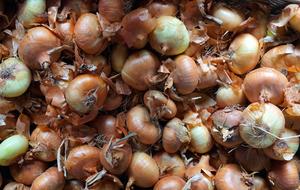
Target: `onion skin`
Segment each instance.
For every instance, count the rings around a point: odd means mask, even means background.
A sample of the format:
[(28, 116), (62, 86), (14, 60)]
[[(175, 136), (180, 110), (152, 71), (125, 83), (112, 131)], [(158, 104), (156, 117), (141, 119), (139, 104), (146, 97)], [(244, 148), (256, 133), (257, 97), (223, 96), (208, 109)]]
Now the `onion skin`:
[(45, 12), (46, 8), (46, 0), (26, 0), (22, 6), (18, 14), (18, 21), (23, 24), (24, 27), (28, 28), (32, 26), (34, 24), (39, 21), (38, 15), (39, 16)]
[(184, 52), (188, 47), (190, 42), (189, 35), (188, 31), (183, 22), (175, 17), (171, 16), (162, 16), (157, 19), (157, 23), (155, 28), (153, 31), (150, 35), (150, 37), (149, 41), (152, 48), (154, 49), (158, 52), (164, 55), (177, 55)]
[(75, 22), (73, 18), (71, 18), (63, 22), (56, 22), (55, 25), (56, 29), (59, 34), (63, 39), (63, 43), (68, 45), (72, 45), (73, 44), (74, 32), (75, 26)]
[(128, 176), (132, 179), (134, 184), (139, 187), (146, 188), (153, 186), (159, 179), (159, 169), (154, 159), (149, 156), (148, 154), (141, 152), (135, 152), (133, 155), (131, 163), (128, 169)]
[(226, 164), (217, 171), (215, 178), (215, 185), (217, 190), (247, 190), (250, 188), (240, 179), (243, 179), (242, 173), (238, 165), (234, 164)]
[(19, 164), (15, 164), (11, 166), (10, 167), (10, 173), (14, 180), (19, 183), (30, 186), (34, 180), (44, 172), (47, 168), (47, 164), (44, 162), (36, 160), (28, 160), (30, 161), (26, 161), (20, 165)]
[(107, 40), (103, 38), (102, 33), (102, 29), (98, 21), (97, 15), (90, 13), (86, 13), (82, 15), (81, 15), (77, 21), (75, 25), (74, 33), (75, 41), (79, 48), (83, 50), (85, 53), (90, 54), (94, 54), (101, 53), (107, 46)]
[[(243, 119), (240, 125), (239, 129), (241, 138), (249, 145), (255, 148), (266, 148), (272, 145), (276, 140), (276, 138), (272, 136), (261, 130), (262, 129), (274, 135), (279, 136), (283, 130), (285, 125), (285, 119), (283, 114), (279, 108), (272, 104), (268, 103), (258, 104), (260, 103), (251, 103), (243, 112)], [(253, 128), (257, 126), (259, 128)]]
[(296, 164), (292, 161), (286, 162), (281, 162), (277, 161), (272, 164), (272, 168), (271, 169), (268, 173), (268, 177), (271, 184), (275, 184), (272, 186), (275, 187), (276, 190), (295, 190), (299, 185), (299, 176)]
[[(27, 33), (21, 41), (19, 45), (18, 54), (20, 58), (23, 62), (25, 64), (31, 69), (40, 69), (44, 66), (42, 66), (43, 62), (48, 61), (49, 61), (47, 55), (48, 57), (47, 51), (51, 50), (60, 46), (61, 46), (61, 42), (59, 38), (49, 30), (47, 28), (43, 27), (35, 27), (33, 28), (28, 30)], [(51, 54), (51, 61), (55, 61), (59, 59), (60, 53), (58, 52)]]
[(159, 128), (158, 128), (152, 123), (151, 122), (148, 110), (144, 107), (140, 105), (138, 105), (132, 108), (131, 108), (127, 114), (127, 126), (129, 131), (137, 134), (137, 137), (140, 142), (144, 144), (154, 144), (160, 137), (161, 136)]
[(3, 189), (4, 190), (31, 190), (30, 187), (28, 187), (20, 183), (15, 182), (11, 182), (7, 184), (6, 184)]
[(196, 88), (198, 84), (198, 71), (197, 66), (193, 59), (191, 57), (184, 55), (179, 55), (175, 60), (175, 70), (172, 72), (173, 80), (175, 86), (177, 91), (181, 94), (189, 94), (193, 92)]
[[(267, 67), (263, 68), (259, 68), (254, 70), (247, 74), (243, 82), (243, 89), (244, 93), (249, 101), (251, 102), (266, 101), (272, 103), (276, 105), (280, 104), (283, 100), (284, 96), (284, 90), (287, 86), (288, 84), (288, 80), (283, 74), (276, 70), (271, 68), (265, 68)], [(263, 81), (265, 82), (260, 82)]]
[(182, 190), (185, 184), (185, 181), (181, 178), (177, 176), (168, 176), (161, 179), (155, 184), (154, 189), (155, 190)]
[(17, 97), (21, 95), (26, 92), (26, 91), (30, 85), (31, 81), (31, 73), (28, 67), (24, 64), (17, 58), (9, 58), (5, 60), (0, 64), (0, 84), (1, 82), (0, 91), (0, 95), (4, 97)]
[(0, 153), (1, 151), (0, 158), (0, 165), (3, 166), (7, 166), (17, 161), (18, 158), (26, 152), (29, 146), (29, 145), (28, 141), (26, 137), (22, 135), (14, 135), (10, 137), (1, 142), (0, 147)]
[(65, 182), (64, 176), (62, 172), (59, 172), (57, 168), (55, 167), (51, 167), (34, 180), (31, 187), (31, 190), (42, 190), (40, 189), (47, 190), (63, 190)]
[(147, 8), (152, 16), (156, 17), (165, 16), (176, 16), (178, 9), (177, 11), (177, 6), (171, 2), (151, 2), (147, 7)]
[(66, 100), (69, 106), (75, 111), (82, 114), (90, 112), (90, 111), (99, 109), (104, 103), (106, 97), (108, 92), (107, 86), (103, 79), (101, 78), (97, 75), (88, 74), (84, 74), (78, 76), (70, 82), (70, 83), (65, 91), (65, 94)]
[[(121, 74), (123, 81), (131, 87), (137, 90), (143, 91), (148, 89), (151, 84), (150, 83), (149, 79), (155, 75), (160, 65), (160, 63), (158, 59), (154, 54), (149, 51), (145, 50), (144, 50), (137, 52), (129, 56), (125, 63), (123, 68)], [(143, 75), (140, 74), (143, 73)]]
[(100, 14), (101, 15), (110, 22), (120, 22), (125, 14), (124, 8), (126, 0), (99, 0), (98, 6), (98, 10)]
[(65, 164), (66, 169), (69, 174), (76, 179), (80, 180), (84, 180), (88, 177), (96, 173), (101, 167), (101, 163), (100, 158), (101, 150), (95, 147), (87, 145), (82, 145), (71, 149), (66, 161)]
[(260, 49), (258, 40), (252, 35), (248, 33), (244, 33), (246, 34), (241, 34), (236, 37), (232, 42), (229, 47), (229, 51), (233, 53), (230, 56), (230, 57), (232, 61), (229, 65), (230, 70), (239, 75), (244, 74), (254, 69), (257, 64), (259, 60), (259, 51)]

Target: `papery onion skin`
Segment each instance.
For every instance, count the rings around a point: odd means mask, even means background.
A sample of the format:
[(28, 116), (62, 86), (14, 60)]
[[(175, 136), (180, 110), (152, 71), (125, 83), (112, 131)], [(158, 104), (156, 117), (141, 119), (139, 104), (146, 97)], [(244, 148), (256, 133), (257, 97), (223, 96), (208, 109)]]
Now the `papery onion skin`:
[(44, 0), (26, 0), (22, 6), (18, 14), (18, 20), (22, 23), (24, 27), (28, 28), (32, 26), (34, 24), (40, 20), (37, 17), (44, 13), (46, 9), (46, 1)]
[(131, 163), (128, 169), (128, 176), (134, 180), (133, 182), (136, 186), (145, 188), (153, 186), (159, 179), (159, 169), (154, 159), (147, 154), (142, 152), (135, 152), (133, 155)]
[(291, 28), (298, 32), (300, 32), (300, 10), (299, 7), (295, 15), (289, 20), (289, 25), (290, 23)]
[(124, 8), (126, 0), (99, 0), (98, 6), (98, 10), (100, 14), (101, 15), (110, 22), (120, 22), (125, 14)]
[(178, 9), (177, 11), (177, 6), (171, 2), (163, 2), (155, 1), (148, 5), (147, 7), (152, 16), (156, 17), (165, 16), (176, 16)]
[(216, 188), (218, 190), (248, 190), (249, 188), (250, 187), (246, 185), (242, 179), (243, 179), (242, 173), (238, 165), (234, 164), (226, 164), (217, 171), (214, 182), (215, 182)]
[(127, 126), (129, 131), (137, 134), (137, 137), (140, 142), (144, 144), (153, 144), (159, 139), (161, 135), (160, 133), (160, 129), (157, 127), (152, 123), (151, 124), (150, 116), (148, 110), (144, 107), (140, 105), (134, 106), (136, 107), (131, 108), (127, 114)]
[(263, 67), (265, 68), (259, 68), (254, 70), (247, 74), (243, 82), (243, 89), (244, 93), (249, 101), (252, 102), (256, 102), (263, 101), (272, 103), (276, 105), (282, 103), (284, 96), (284, 90), (287, 86), (288, 85), (288, 81), (286, 77), (281, 73), (275, 69), (269, 68)]
[(155, 185), (153, 189), (156, 190), (182, 190), (185, 184), (185, 181), (181, 178), (177, 176), (168, 176), (159, 180)]
[(11, 165), (9, 169), (10, 169), (10, 173), (14, 180), (25, 185), (29, 185), (30, 186), (34, 180), (44, 172), (47, 168), (47, 164), (44, 162), (36, 160), (28, 160), (30, 161), (26, 161), (20, 165), (18, 164)]
[[(264, 148), (264, 153), (269, 157), (276, 160), (283, 160), (288, 161), (292, 159), (296, 153), (299, 147), (299, 138), (297, 137), (293, 137), (295, 138), (285, 139), (280, 139), (276, 140), (274, 144), (269, 147), (265, 149)], [(288, 138), (293, 136), (297, 136), (297, 133), (289, 129), (286, 129), (286, 127), (282, 133), (281, 132), (280, 138)]]
[[(18, 54), (21, 60), (31, 69), (41, 69), (43, 66), (44, 62), (49, 61), (47, 56), (49, 56), (47, 52), (48, 51), (58, 47), (62, 44), (59, 38), (49, 30), (47, 28), (43, 27), (35, 27), (33, 28), (28, 30), (27, 33), (21, 41), (19, 45)], [(55, 61), (59, 59), (60, 53), (58, 52), (51, 54), (51, 61)]]
[(16, 97), (21, 95), (26, 92), (31, 82), (31, 73), (28, 67), (24, 64), (17, 58), (9, 58), (5, 60), (0, 64), (0, 79), (1, 83), (0, 88), (0, 95), (4, 97)]
[(232, 61), (229, 65), (230, 70), (237, 74), (244, 74), (254, 69), (257, 64), (259, 60), (259, 50), (260, 52), (259, 44), (258, 40), (252, 35), (248, 33), (244, 33), (237, 36), (232, 42), (229, 47), (230, 57)]
[(28, 140), (25, 136), (21, 135), (14, 135), (10, 137), (1, 142), (0, 147), (0, 153), (1, 151), (0, 158), (0, 165), (3, 166), (7, 166), (17, 161), (15, 160), (26, 152), (29, 146)]
[(197, 126), (193, 127), (190, 131), (191, 137), (191, 141), (189, 149), (194, 152), (199, 153), (205, 153), (211, 150), (214, 144), (213, 142), (213, 138), (212, 138), (208, 129), (208, 128), (203, 125), (199, 126)]
[(75, 41), (79, 48), (80, 48), (86, 53), (90, 54), (94, 54), (101, 53), (106, 47), (108, 42), (107, 41), (102, 35), (102, 29), (100, 25), (98, 20), (97, 15), (90, 13), (86, 13), (82, 15), (81, 15), (77, 21), (75, 25), (74, 32)]
[(31, 190), (42, 190), (40, 189), (47, 190), (63, 190), (65, 182), (63, 172), (59, 172), (57, 168), (58, 167), (51, 167), (34, 180), (31, 187)]
[(158, 52), (164, 55), (177, 55), (184, 52), (188, 47), (190, 42), (189, 35), (188, 31), (183, 22), (176, 18), (177, 17), (169, 16), (162, 16), (157, 19), (157, 24), (154, 30), (150, 35), (150, 39), (149, 40), (150, 44), (152, 47), (154, 49)]
[(93, 110), (98, 109), (102, 106), (104, 102), (108, 92), (108, 89), (106, 84), (102, 78), (97, 75), (88, 74), (84, 74), (78, 76), (70, 82), (70, 83), (65, 91), (65, 94), (66, 100), (68, 104), (71, 108), (77, 112), (82, 114), (87, 113)]
[(243, 119), (240, 125), (239, 129), (241, 138), (249, 145), (255, 148), (266, 148), (272, 145), (276, 140), (276, 138), (267, 133), (270, 133), (276, 136), (279, 136), (283, 130), (285, 126), (285, 120), (284, 116), (282, 112), (279, 108), (274, 105), (270, 103), (251, 103), (243, 112)]
[(68, 173), (69, 174), (74, 178), (80, 180), (84, 180), (88, 177), (96, 173), (101, 167), (101, 163), (100, 158), (101, 150), (95, 147), (88, 145), (81, 145), (83, 146), (79, 146), (72, 149), (71, 150), (69, 154), (65, 163), (65, 166)]
[(242, 88), (235, 88), (231, 86), (227, 87), (226, 86), (222, 86), (220, 87), (219, 87), (216, 93), (216, 100), (219, 107), (223, 108), (227, 106), (231, 106), (239, 104), (240, 105), (244, 104), (246, 102), (246, 98), (243, 92)]
[(292, 161), (286, 162), (279, 161), (272, 163), (272, 167), (270, 171), (268, 173), (268, 178), (272, 185), (276, 190), (295, 190), (299, 185), (299, 176), (296, 164)]
[[(218, 83), (217, 84), (218, 78), (218, 76), (216, 71), (217, 69), (214, 65), (210, 64), (205, 64), (198, 66), (198, 82), (197, 89), (204, 89), (216, 86)], [(205, 68), (205, 69), (203, 68), (204, 66)]]
[(137, 90), (143, 91), (148, 89), (151, 84), (150, 83), (149, 79), (155, 75), (158, 68), (159, 68), (160, 64), (159, 60), (158, 59), (154, 54), (147, 50), (142, 50), (140, 51), (135, 53), (129, 56), (124, 65), (121, 74), (123, 81), (131, 87)]
[(196, 88), (198, 83), (198, 71), (197, 66), (195, 62), (191, 57), (184, 55), (179, 55), (175, 60), (175, 70), (172, 72), (174, 84), (176, 88), (177, 91), (181, 94), (189, 94), (193, 92)]

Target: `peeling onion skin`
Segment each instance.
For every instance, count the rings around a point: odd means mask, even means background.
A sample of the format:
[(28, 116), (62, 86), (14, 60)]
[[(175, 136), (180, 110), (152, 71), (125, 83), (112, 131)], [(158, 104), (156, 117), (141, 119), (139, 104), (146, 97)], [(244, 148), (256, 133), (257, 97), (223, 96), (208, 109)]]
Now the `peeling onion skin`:
[(157, 19), (157, 24), (154, 30), (150, 35), (150, 37), (149, 42), (152, 48), (163, 55), (177, 55), (184, 52), (188, 47), (190, 42), (189, 35), (188, 31), (183, 22), (175, 17), (171, 16), (162, 16)]
[(240, 75), (248, 72), (255, 68), (259, 60), (259, 50), (260, 52), (259, 44), (258, 40), (252, 35), (248, 33), (244, 33), (246, 34), (241, 34), (236, 37), (231, 43), (229, 47), (230, 57), (232, 61), (229, 65), (230, 70), (235, 73)]
[(80, 180), (84, 180), (88, 177), (98, 172), (101, 167), (101, 163), (100, 158), (101, 150), (95, 147), (88, 145), (82, 145), (71, 149), (66, 161), (65, 164), (66, 169), (69, 175), (76, 179)]
[(105, 100), (108, 93), (108, 88), (106, 84), (103, 79), (99, 76), (97, 75), (87, 74), (83, 74), (78, 76), (70, 82), (66, 90), (65, 89), (65, 94), (66, 100), (69, 106), (75, 111), (82, 114), (90, 112), (90, 111), (99, 109), (103, 105)]
[(186, 182), (181, 178), (176, 176), (168, 176), (161, 179), (155, 184), (154, 189), (155, 190), (182, 190)]
[(243, 112), (243, 119), (240, 125), (239, 130), (241, 138), (248, 144), (252, 147), (257, 148), (266, 148), (272, 145), (277, 139), (264, 131), (271, 133), (274, 135), (279, 136), (284, 129), (285, 125), (285, 120), (284, 116), (282, 112), (279, 108), (272, 104), (268, 103), (251, 103)]
[(24, 64), (17, 58), (9, 58), (5, 60), (0, 64), (0, 95), (4, 97), (17, 97), (25, 93), (30, 85), (31, 81), (31, 73), (28, 67)]
[[(31, 69), (42, 69), (42, 65), (44, 61), (49, 61), (47, 57), (47, 51), (51, 50), (60, 46), (61, 46), (61, 42), (59, 38), (52, 33), (51, 31), (44, 27), (35, 27), (33, 28), (28, 30), (27, 33), (21, 41), (19, 45), (18, 54), (21, 60)], [(51, 61), (57, 61), (61, 53), (57, 52), (51, 55)]]
[(63, 172), (59, 172), (57, 168), (55, 167), (51, 167), (34, 180), (31, 187), (31, 190), (42, 190), (40, 189), (47, 190), (63, 190), (65, 182)]
[(258, 102), (262, 101), (269, 102), (276, 105), (281, 104), (284, 98), (284, 90), (287, 86), (288, 85), (288, 81), (286, 77), (281, 73), (275, 69), (269, 68), (263, 67), (265, 68), (259, 68), (254, 70), (247, 74), (243, 82), (243, 89), (244, 93), (249, 101), (252, 102)]
[(81, 15), (77, 21), (75, 25), (74, 32), (75, 41), (79, 48), (83, 50), (85, 53), (90, 54), (94, 54), (101, 53), (107, 46), (108, 41), (102, 37), (102, 29), (100, 25), (98, 20), (97, 15), (90, 13), (86, 13), (82, 15)]
[(272, 185), (272, 189), (273, 188), (277, 190), (295, 190), (299, 185), (299, 176), (297, 167), (294, 161), (285, 162), (279, 161), (275, 161), (277, 162), (272, 163), (272, 167), (270, 171), (268, 173), (268, 178)]

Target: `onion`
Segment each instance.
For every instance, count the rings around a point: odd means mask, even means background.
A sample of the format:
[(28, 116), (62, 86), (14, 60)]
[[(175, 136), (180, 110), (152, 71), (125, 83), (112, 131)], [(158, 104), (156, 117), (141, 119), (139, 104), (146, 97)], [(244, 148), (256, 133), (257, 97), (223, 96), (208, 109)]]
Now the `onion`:
[(190, 42), (189, 35), (188, 31), (183, 22), (176, 18), (177, 17), (169, 16), (162, 16), (157, 19), (157, 24), (154, 30), (150, 35), (150, 39), (149, 40), (150, 44), (152, 47), (154, 49), (158, 52), (164, 55), (177, 55), (184, 52), (188, 47)]
[(101, 181), (99, 181), (94, 184), (87, 189), (91, 190), (119, 190), (123, 189), (123, 185), (121, 181), (116, 177), (109, 174), (108, 174), (102, 178)]
[(111, 53), (111, 62), (113, 70), (119, 73), (121, 72), (126, 60), (128, 57), (128, 50), (126, 46), (122, 44), (118, 44), (114, 46)]
[(98, 74), (100, 75), (103, 71), (107, 77), (108, 76), (109, 76), (111, 72), (111, 67), (108, 63), (107, 59), (104, 56), (100, 55), (86, 55), (84, 59), (84, 64), (80, 66), (80, 70), (85, 70), (89, 71), (87, 73)]
[(121, 136), (120, 132), (118, 132), (117, 124), (117, 120), (114, 116), (110, 115), (103, 115), (99, 116), (90, 123), (89, 125), (95, 128), (97, 128), (99, 134), (104, 136), (105, 140), (109, 141), (112, 137), (117, 138), (121, 138)]
[(87, 74), (83, 74), (78, 76), (70, 82), (65, 92), (66, 101), (71, 108), (77, 112), (82, 114), (95, 110), (99, 109), (103, 104), (105, 99), (106, 98), (108, 89), (106, 84), (102, 78), (96, 75)]
[(18, 158), (24, 154), (27, 150), (29, 145), (28, 141), (26, 137), (22, 135), (14, 135), (10, 137), (1, 142), (0, 147), (0, 153), (1, 151), (0, 158), (0, 165), (3, 166), (7, 166), (17, 161)]
[(248, 33), (244, 33), (246, 34), (241, 34), (236, 37), (229, 46), (230, 58), (232, 62), (229, 63), (229, 67), (231, 71), (237, 74), (244, 74), (255, 68), (258, 62), (260, 57), (259, 58), (260, 49), (258, 40), (252, 35)]
[(245, 103), (246, 99), (246, 98), (241, 87), (237, 88), (232, 86), (223, 86), (219, 87), (216, 93), (216, 100), (219, 107), (223, 108), (227, 106), (231, 106), (239, 104), (240, 105)]
[(190, 129), (191, 139), (191, 141), (189, 149), (194, 152), (203, 154), (204, 153), (208, 152), (212, 149), (213, 145), (214, 145), (213, 140), (207, 127), (202, 124), (203, 125), (198, 125)]
[(75, 12), (77, 18), (81, 16), (83, 14), (88, 13), (93, 11), (93, 4), (94, 2), (86, 0), (63, 0), (62, 3), (62, 7), (64, 7)]
[(107, 98), (106, 98), (102, 108), (105, 111), (112, 111), (117, 109), (122, 105), (124, 98), (123, 100), (123, 96), (111, 90), (108, 93)]
[(30, 187), (28, 187), (20, 183), (13, 182), (9, 182), (11, 183), (6, 184), (4, 188), (2, 189), (5, 190), (30, 190)]
[(156, 190), (182, 190), (185, 184), (185, 182), (182, 178), (175, 176), (168, 176), (159, 180), (155, 185), (153, 189)]
[(296, 13), (289, 21), (289, 23), (292, 29), (293, 29), (297, 32), (300, 32), (300, 25), (299, 27), (300, 19), (300, 10), (299, 7)]
[(265, 149), (264, 150), (265, 154), (269, 157), (276, 160), (283, 160), (287, 161), (292, 160), (297, 151), (299, 147), (299, 138), (297, 137), (297, 133), (289, 129), (284, 129), (282, 133), (279, 135), (280, 139), (276, 140), (274, 144), (271, 146)]
[(128, 169), (128, 172), (129, 180), (127, 184), (126, 188), (130, 188), (131, 185), (134, 184), (139, 187), (145, 188), (150, 187), (152, 187), (159, 179), (159, 169), (154, 159), (147, 154), (142, 152), (135, 152), (133, 155), (131, 163)]
[(243, 119), (240, 125), (240, 130), (239, 128), (241, 138), (249, 145), (255, 148), (266, 148), (272, 145), (276, 140), (275, 136), (279, 136), (283, 130), (285, 125), (285, 120), (283, 114), (279, 108), (272, 104), (268, 103), (251, 103), (243, 112)]
[[(129, 56), (125, 63), (121, 72), (121, 75), (124, 82), (133, 88), (139, 90), (143, 91), (148, 89), (151, 84), (150, 80), (156, 73), (160, 65), (160, 63), (158, 59), (154, 54), (149, 51), (145, 50), (144, 50), (137, 52)], [(139, 74), (143, 72), (143, 75)]]
[(165, 16), (176, 16), (178, 9), (177, 11), (177, 7), (173, 2), (165, 1), (161, 2), (157, 1), (155, 1), (146, 6), (152, 16), (156, 17)]
[(284, 95), (284, 88), (286, 88), (288, 83), (287, 79), (283, 74), (276, 70), (271, 68), (259, 68), (254, 70), (247, 74), (244, 80), (243, 85), (243, 89), (244, 93), (249, 101), (252, 102), (263, 101), (272, 103), (276, 105), (281, 103), (283, 101)]
[(66, 181), (65, 185), (63, 190), (82, 190), (84, 188), (84, 184), (81, 182), (77, 180), (68, 180), (70, 181)]
[(0, 95), (4, 97), (16, 97), (22, 95), (28, 88), (31, 82), (31, 73), (27, 66), (22, 63), (19, 59), (15, 58), (9, 58), (5, 60), (0, 64), (0, 78), (1, 84), (0, 91)]
[(269, 186), (267, 182), (262, 178), (257, 176), (254, 176), (251, 182), (253, 185), (252, 187), (256, 190), (269, 190)]
[(154, 155), (153, 158), (156, 162), (159, 168), (161, 177), (170, 175), (173, 176), (177, 176), (183, 178), (184, 176), (185, 169), (185, 165), (182, 159), (176, 154), (170, 154), (166, 152), (161, 152)]
[(201, 61), (197, 69), (198, 71), (198, 83), (197, 88), (199, 89), (203, 89), (213, 87), (217, 85), (218, 84), (217, 81), (218, 81), (217, 68), (213, 65), (211, 64), (201, 63)]
[(38, 17), (42, 15), (45, 12), (46, 8), (46, 0), (26, 0), (22, 6), (18, 14), (18, 20), (22, 23), (24, 27), (28, 28), (41, 21), (41, 18)]
[(48, 169), (33, 181), (31, 188), (31, 190), (39, 190), (43, 189), (48, 190), (63, 190), (65, 182), (64, 176), (62, 172), (59, 172), (57, 168), (56, 167), (52, 167)]
[(99, 0), (98, 6), (98, 10), (100, 14), (101, 15), (110, 22), (120, 22), (125, 14), (125, 4), (126, 0)]
[(73, 44), (74, 32), (75, 25), (75, 21), (73, 17), (71, 17), (71, 18), (61, 22), (57, 21), (55, 23), (55, 28), (58, 33), (63, 39), (63, 43), (68, 45), (72, 45)]

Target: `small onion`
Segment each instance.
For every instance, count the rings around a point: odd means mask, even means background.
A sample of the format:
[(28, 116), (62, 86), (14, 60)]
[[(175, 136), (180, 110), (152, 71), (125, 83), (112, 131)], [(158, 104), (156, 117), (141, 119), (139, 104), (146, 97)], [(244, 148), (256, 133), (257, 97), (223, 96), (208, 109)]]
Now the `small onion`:
[[(284, 129), (280, 136), (279, 137), (283, 139), (280, 139), (276, 140), (274, 144), (271, 146), (265, 149), (264, 150), (265, 154), (269, 157), (276, 160), (283, 160), (288, 161), (292, 159), (296, 153), (299, 147), (299, 138), (293, 136), (297, 136), (297, 133), (289, 129)], [(289, 138), (289, 137), (293, 137), (294, 138)]]
[(30, 187), (28, 187), (23, 184), (15, 182), (11, 182), (7, 184), (6, 184), (3, 189), (4, 190), (30, 190)]
[(158, 1), (155, 1), (147, 5), (147, 10), (148, 9), (152, 16), (156, 17), (165, 16), (176, 16), (178, 9), (177, 11), (177, 6), (171, 2), (166, 1), (162, 2)]
[(104, 56), (100, 55), (86, 55), (84, 59), (85, 62), (83, 66), (82, 64), (80, 69), (86, 70), (85, 69), (89, 71), (89, 73), (98, 74), (100, 75), (103, 71), (107, 77), (108, 76), (109, 76), (111, 72), (111, 67), (108, 63), (107, 59)]
[(216, 93), (216, 100), (219, 107), (223, 108), (227, 106), (231, 106), (239, 104), (240, 105), (241, 105), (246, 102), (246, 98), (245, 96), (242, 88), (236, 88), (232, 86), (222, 86), (220, 87), (219, 87)]
[(154, 155), (153, 158), (156, 162), (159, 168), (161, 177), (166, 175), (177, 176), (183, 178), (184, 176), (185, 169), (185, 165), (182, 159), (176, 154), (170, 154), (166, 152), (161, 152)]
[(191, 139), (191, 141), (189, 149), (194, 152), (203, 154), (211, 150), (214, 144), (213, 142), (213, 138), (211, 136), (208, 128), (202, 124), (203, 125), (198, 125), (190, 129)]
[(295, 15), (289, 20), (289, 25), (290, 23), (291, 28), (298, 32), (300, 32), (300, 25), (299, 27), (300, 19), (300, 10), (299, 7)]
[(286, 77), (283, 74), (276, 70), (271, 68), (259, 68), (254, 70), (247, 74), (244, 80), (243, 85), (243, 89), (244, 93), (249, 101), (251, 102), (266, 101), (272, 103), (276, 105), (281, 103), (283, 101), (284, 95), (284, 89), (287, 87), (288, 81)]
[(99, 0), (98, 6), (98, 10), (100, 14), (101, 15), (110, 22), (120, 22), (125, 14), (125, 1), (127, 0)]
[(68, 180), (70, 181), (66, 181), (65, 185), (63, 190), (80, 190), (84, 189), (84, 184), (81, 182), (77, 180)]
[(175, 17), (171, 16), (162, 16), (157, 19), (157, 24), (154, 30), (150, 35), (150, 37), (149, 42), (153, 49), (164, 55), (177, 55), (184, 52), (188, 47), (190, 42), (189, 35), (188, 31), (183, 22)]
[(121, 190), (123, 186), (122, 182), (116, 177), (112, 175), (109, 174), (105, 176), (100, 180), (102, 181), (98, 181), (87, 189), (91, 190)]
[(85, 1), (79, 0), (63, 0), (62, 3), (62, 7), (66, 8), (75, 12), (77, 19), (81, 15), (85, 13), (88, 13), (93, 11), (93, 2), (91, 1), (83, 0)]
[(272, 168), (271, 169), (268, 173), (268, 177), (273, 187), (275, 187), (276, 190), (295, 190), (299, 185), (299, 175), (297, 167), (295, 162), (293, 161), (285, 162), (279, 161), (277, 161), (272, 164)]
[(128, 181), (127, 188), (128, 188), (133, 184), (137, 185), (136, 186), (145, 188), (152, 187), (159, 179), (159, 169), (154, 159), (147, 154), (143, 152), (135, 152), (133, 155), (131, 163), (128, 170), (129, 182)]
[(114, 46), (111, 53), (111, 63), (113, 70), (119, 73), (121, 72), (126, 60), (128, 57), (128, 50), (126, 46), (122, 44), (118, 44)]
[(268, 103), (251, 103), (243, 112), (243, 119), (240, 125), (239, 129), (241, 138), (249, 145), (255, 148), (266, 148), (272, 145), (276, 140), (274, 136), (279, 136), (283, 130), (285, 125), (285, 120), (284, 116), (282, 112), (279, 108), (272, 104)]
[(31, 82), (31, 73), (29, 69), (26, 65), (21, 62), (18, 58), (9, 58), (5, 60), (0, 64), (0, 79), (1, 83), (0, 90), (0, 95), (4, 97), (16, 97), (22, 95), (28, 88)]
[(125, 63), (121, 72), (122, 80), (123, 78), (124, 82), (133, 88), (139, 90), (143, 91), (148, 89), (151, 84), (150, 81), (151, 77), (153, 77), (158, 69), (160, 65), (160, 63), (158, 59), (154, 54), (147, 50), (142, 50), (140, 51), (135, 53), (129, 56)]
[(263, 178), (256, 176), (255, 175), (252, 179), (251, 183), (253, 184), (252, 187), (254, 190), (269, 190), (269, 188), (268, 184)]
[(155, 185), (153, 189), (154, 190), (182, 190), (185, 184), (185, 182), (182, 178), (175, 176), (168, 176), (159, 180)]
[(123, 96), (111, 90), (108, 93), (107, 98), (106, 98), (102, 108), (105, 111), (112, 111), (117, 109), (122, 105), (123, 101)]
[(68, 173), (69, 174), (74, 178), (80, 180), (84, 180), (88, 177), (96, 173), (101, 167), (101, 163), (100, 158), (101, 150), (95, 147), (88, 145), (81, 145), (83, 146), (79, 146), (72, 149), (71, 150), (69, 154), (65, 163), (65, 166)]
[(95, 128), (97, 128), (99, 134), (104, 136), (104, 137), (108, 142), (112, 137), (117, 138), (121, 138), (121, 134), (118, 132), (117, 125), (117, 120), (114, 116), (110, 115), (103, 115), (99, 116), (91, 122), (90, 121), (89, 125)]
[(40, 21), (38, 17), (42, 15), (45, 12), (46, 8), (46, 0), (26, 0), (22, 6), (18, 14), (18, 20), (22, 23), (24, 27), (28, 28), (30, 27), (34, 24)]
[(137, 137), (140, 142), (144, 144), (153, 144), (159, 139), (161, 135), (160, 133), (160, 129), (154, 125), (151, 121), (150, 116), (148, 110), (144, 107), (140, 105), (134, 106), (136, 107), (131, 108), (127, 114), (127, 120), (126, 118), (128, 130), (137, 134)]
[(71, 108), (77, 112), (82, 114), (90, 112), (90, 111), (99, 109), (103, 104), (107, 95), (108, 91), (107, 86), (103, 79), (100, 77), (96, 75), (88, 74), (84, 74), (78, 76), (70, 82), (70, 83), (65, 91), (65, 94), (66, 100), (68, 104)]
[(48, 169), (33, 181), (31, 188), (31, 190), (42, 190), (40, 189), (47, 190), (63, 190), (65, 182), (63, 172), (59, 172), (57, 168), (56, 167), (52, 167)]
[(248, 33), (244, 33), (246, 34), (241, 34), (236, 37), (229, 46), (230, 58), (232, 62), (229, 63), (229, 66), (230, 70), (237, 74), (244, 74), (255, 68), (259, 60), (259, 51), (260, 49), (258, 40), (252, 35)]
[(0, 147), (0, 153), (1, 151), (0, 158), (0, 165), (3, 166), (7, 166), (17, 161), (18, 158), (26, 152), (29, 146), (29, 145), (28, 141), (26, 137), (22, 135), (14, 135), (10, 137), (1, 142)]
[(63, 39), (64, 44), (70, 45), (74, 44), (73, 43), (74, 34), (75, 22), (73, 18), (71, 18), (67, 20), (62, 22), (57, 21), (56, 20), (55, 27), (58, 33)]
[(86, 13), (82, 15), (81, 15), (77, 21), (75, 25), (74, 32), (75, 41), (79, 48), (80, 48), (86, 53), (91, 54), (95, 54), (100, 53), (105, 49), (107, 45), (107, 41), (102, 35), (102, 29), (98, 20), (97, 15), (90, 13)]

